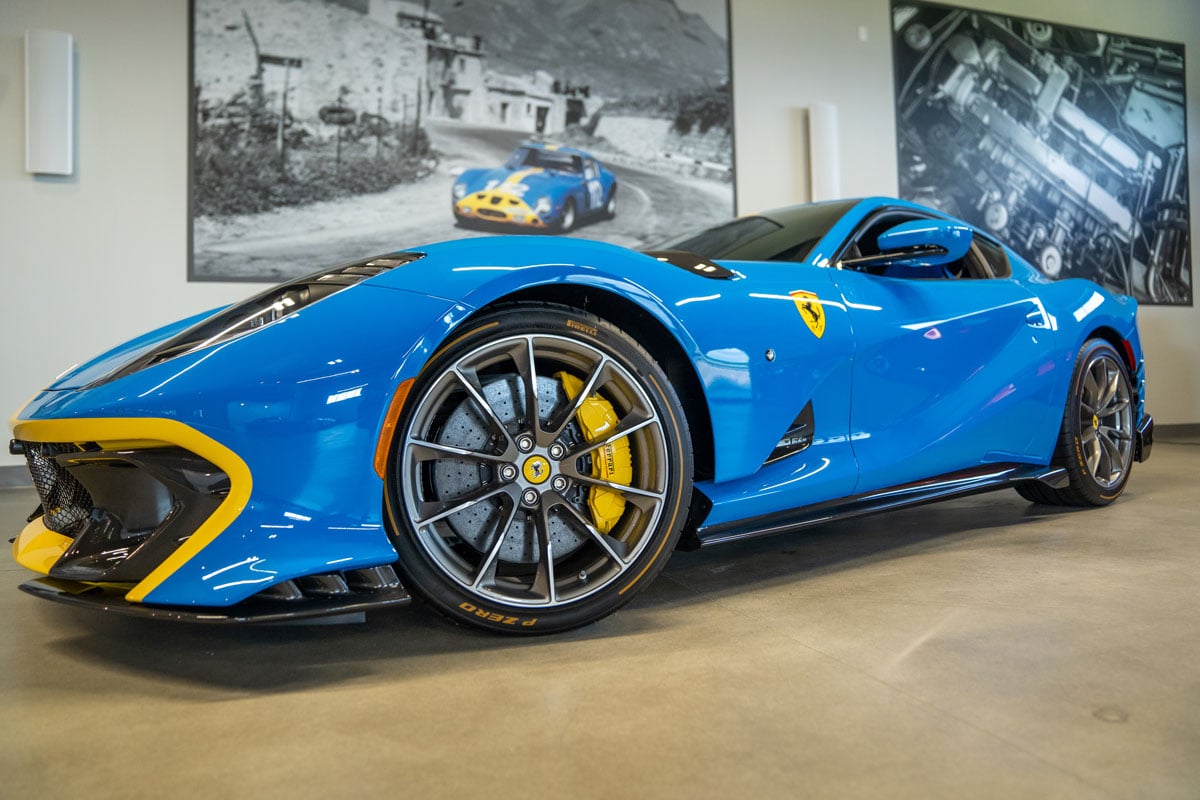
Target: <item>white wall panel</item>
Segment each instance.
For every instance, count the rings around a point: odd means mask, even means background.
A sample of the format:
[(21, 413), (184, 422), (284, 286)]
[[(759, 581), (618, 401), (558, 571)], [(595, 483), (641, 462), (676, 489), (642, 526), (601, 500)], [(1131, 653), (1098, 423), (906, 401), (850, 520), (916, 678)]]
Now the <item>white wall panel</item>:
[(24, 38), (25, 72), (25, 117), (26, 169), (29, 173), (68, 175), (73, 172), (74, 125), (73, 39), (69, 33), (46, 30), (26, 30)]

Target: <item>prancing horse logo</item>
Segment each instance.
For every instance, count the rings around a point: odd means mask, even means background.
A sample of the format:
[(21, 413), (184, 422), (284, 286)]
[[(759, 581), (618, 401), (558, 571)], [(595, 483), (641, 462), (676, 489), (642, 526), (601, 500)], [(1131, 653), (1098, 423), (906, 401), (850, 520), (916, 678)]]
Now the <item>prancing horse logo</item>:
[(546, 458), (539, 455), (534, 455), (527, 459), (523, 466), (523, 471), (525, 479), (531, 483), (536, 484), (541, 484), (549, 477), (550, 469), (550, 465)]
[(818, 339), (822, 338), (826, 325), (826, 318), (823, 306), (817, 295), (808, 291), (796, 290), (788, 293), (796, 305), (804, 322), (809, 329)]

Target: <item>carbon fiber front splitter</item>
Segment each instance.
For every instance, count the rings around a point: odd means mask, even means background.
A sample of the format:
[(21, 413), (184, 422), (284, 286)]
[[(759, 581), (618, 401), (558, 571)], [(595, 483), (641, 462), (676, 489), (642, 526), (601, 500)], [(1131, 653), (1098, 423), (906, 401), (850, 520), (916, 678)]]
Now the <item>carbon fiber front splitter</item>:
[(20, 589), (34, 596), (73, 606), (90, 608), (127, 616), (198, 623), (276, 623), (359, 613), (384, 607), (405, 605), (411, 602), (411, 596), (400, 586), (340, 597), (310, 598), (296, 601), (252, 598), (228, 607), (191, 607), (152, 605), (129, 602), (123, 598), (127, 590), (113, 589), (40, 577), (20, 585)]

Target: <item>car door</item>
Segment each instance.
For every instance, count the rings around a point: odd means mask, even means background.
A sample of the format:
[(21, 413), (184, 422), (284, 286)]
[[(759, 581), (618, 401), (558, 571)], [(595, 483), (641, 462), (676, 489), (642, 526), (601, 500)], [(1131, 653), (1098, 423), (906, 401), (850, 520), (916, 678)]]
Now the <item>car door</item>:
[(806, 264), (726, 261), (724, 265), (743, 277), (713, 292), (676, 302), (676, 314), (695, 335), (701, 355), (695, 366), (707, 388), (716, 452), (714, 481), (701, 480), (696, 485), (714, 504), (704, 524), (712, 528), (846, 496), (853, 491), (859, 473), (849, 439), (852, 340), (848, 318), (832, 278), (834, 271)]
[[(1011, 278), (1006, 257), (1001, 247), (976, 234), (975, 243), (962, 262), (944, 268), (880, 267), (842, 267), (832, 271), (856, 339), (852, 372), (850, 432), (860, 474), (856, 492), (867, 492), (942, 475), (988, 463), (1037, 463), (1045, 458), (1045, 442), (1035, 442), (1035, 430), (1050, 400), (1051, 382), (1042, 376), (1054, 367), (1053, 323), (1037, 297), (1026, 287)], [(896, 224), (922, 217), (909, 210), (885, 210), (865, 219), (834, 262), (835, 266), (852, 255), (871, 255), (875, 237)]]

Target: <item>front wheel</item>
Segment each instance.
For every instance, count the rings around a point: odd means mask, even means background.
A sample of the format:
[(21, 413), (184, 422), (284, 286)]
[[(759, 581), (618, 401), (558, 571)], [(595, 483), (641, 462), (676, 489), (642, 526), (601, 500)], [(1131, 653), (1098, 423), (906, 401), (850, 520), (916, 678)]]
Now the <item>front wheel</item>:
[(485, 315), (431, 360), (408, 397), (388, 467), (388, 512), (401, 570), (409, 587), (432, 606), (456, 620), (492, 630), (517, 633), (550, 633), (589, 623), (617, 609), (651, 581), (667, 561), (683, 526), (692, 491), (690, 439), (680, 403), (658, 364), (626, 334), (590, 314), (550, 306), (524, 304)]
[(577, 212), (575, 202), (573, 198), (568, 197), (564, 202), (562, 213), (556, 227), (558, 233), (568, 233), (575, 228), (577, 220)]
[(1124, 360), (1108, 342), (1093, 338), (1084, 344), (1077, 358), (1053, 463), (1066, 469), (1070, 483), (1065, 488), (1057, 489), (1034, 483), (1017, 485), (1018, 492), (1029, 501), (1052, 505), (1101, 506), (1113, 502), (1124, 490), (1132, 467), (1135, 433), (1132, 386)]

